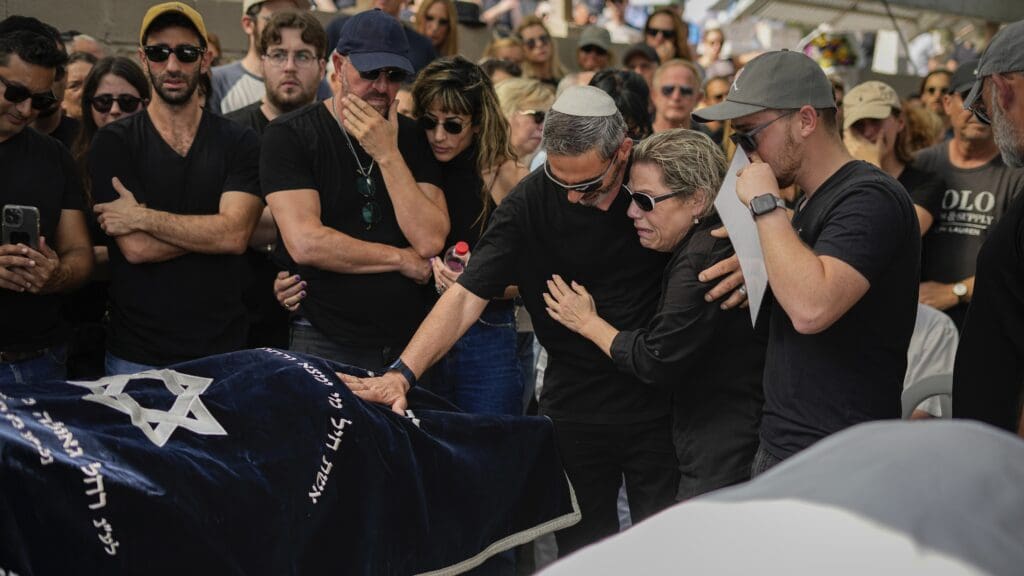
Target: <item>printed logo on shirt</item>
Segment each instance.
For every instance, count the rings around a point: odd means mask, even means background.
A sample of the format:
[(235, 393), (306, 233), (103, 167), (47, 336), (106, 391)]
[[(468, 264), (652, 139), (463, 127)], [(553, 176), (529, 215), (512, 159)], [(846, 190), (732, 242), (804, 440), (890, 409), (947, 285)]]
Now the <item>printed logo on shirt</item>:
[(973, 236), (980, 236), (987, 232), (995, 220), (994, 210), (997, 204), (995, 195), (989, 191), (980, 191), (947, 189), (943, 197), (940, 213), (935, 232)]

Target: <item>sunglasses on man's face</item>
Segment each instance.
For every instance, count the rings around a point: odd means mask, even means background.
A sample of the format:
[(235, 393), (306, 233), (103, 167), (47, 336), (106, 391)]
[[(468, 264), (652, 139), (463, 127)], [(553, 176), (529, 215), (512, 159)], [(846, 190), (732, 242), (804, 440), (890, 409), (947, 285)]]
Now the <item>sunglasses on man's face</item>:
[(674, 29), (660, 29), (651, 27), (647, 27), (645, 31), (646, 35), (652, 37), (656, 37), (660, 34), (664, 38), (668, 40), (672, 40), (676, 38), (676, 33)]
[(427, 131), (434, 131), (439, 124), (443, 127), (444, 131), (451, 135), (458, 135), (463, 131), (464, 125), (460, 122), (454, 119), (450, 118), (440, 122), (435, 118), (430, 116), (424, 115), (419, 118), (418, 122), (423, 129)]
[(172, 48), (165, 44), (160, 44), (156, 45), (148, 45), (143, 47), (144, 54), (149, 61), (157, 63), (166, 62), (173, 53), (179, 61), (186, 64), (195, 62), (201, 58), (206, 49), (201, 47), (187, 44), (182, 44)]
[(730, 135), (730, 140), (748, 154), (753, 154), (758, 149), (757, 135), (776, 121), (794, 114), (800, 110), (791, 110), (772, 119), (745, 132), (736, 131)]
[(594, 45), (587, 45), (580, 48), (581, 51), (588, 54), (595, 54), (595, 53), (599, 56), (604, 56), (608, 54), (606, 50), (598, 46)]
[(575, 192), (581, 194), (589, 194), (601, 190), (605, 178), (615, 162), (614, 156), (601, 174), (596, 178), (575, 184), (568, 184), (561, 181), (552, 174), (549, 167), (549, 162), (543, 163), (545, 174), (550, 181), (556, 185), (562, 188), (567, 192)]
[(20, 85), (11, 83), (1, 76), (0, 81), (5, 87), (3, 98), (14, 104), (19, 104), (27, 99), (31, 99), (31, 107), (36, 110), (45, 110), (55, 105), (58, 102), (51, 92), (33, 94), (28, 88)]
[(535, 110), (531, 109), (529, 110), (523, 110), (518, 112), (519, 115), (532, 117), (532, 118), (537, 125), (541, 125), (544, 123), (546, 115), (546, 111), (542, 110)]
[(381, 74), (384, 74), (386, 79), (390, 83), (403, 83), (406, 79), (408, 75), (404, 70), (393, 68), (382, 68), (364, 72), (359, 70), (359, 74), (362, 79), (373, 82), (377, 81)]
[(664, 97), (671, 97), (677, 89), (682, 97), (688, 97), (695, 94), (695, 89), (691, 87), (683, 85), (662, 85), (660, 90)]
[(656, 197), (643, 193), (630, 191), (630, 196), (633, 202), (644, 212), (650, 212), (654, 210), (656, 204), (667, 199), (678, 195), (682, 193), (681, 191), (667, 193)]
[(948, 87), (942, 86), (929, 86), (925, 88), (925, 92), (931, 95), (939, 94), (942, 95), (950, 94), (952, 90)]
[(109, 113), (115, 101), (118, 103), (119, 109), (123, 112), (131, 114), (135, 112), (144, 101), (143, 99), (129, 94), (120, 94), (115, 96), (110, 94), (104, 94), (91, 97), (90, 102), (91, 106), (99, 113)]
[(532, 38), (524, 41), (524, 45), (531, 50), (540, 45), (548, 45), (550, 41), (550, 37), (546, 35), (543, 35), (536, 38)]
[[(976, 119), (981, 123), (989, 126), (992, 124), (992, 120), (984, 103), (983, 96), (979, 91), (974, 102), (969, 106), (965, 106), (965, 109), (973, 114)], [(968, 90), (961, 93), (961, 98), (965, 103), (971, 90)]]

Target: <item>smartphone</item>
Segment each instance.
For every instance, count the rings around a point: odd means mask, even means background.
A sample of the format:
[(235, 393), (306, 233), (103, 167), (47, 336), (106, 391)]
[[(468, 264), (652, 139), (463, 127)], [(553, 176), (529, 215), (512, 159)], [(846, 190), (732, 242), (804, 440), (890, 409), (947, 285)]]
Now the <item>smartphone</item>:
[(4, 205), (2, 211), (2, 244), (23, 244), (37, 250), (39, 249), (40, 225), (39, 211), (36, 207), (16, 205)]

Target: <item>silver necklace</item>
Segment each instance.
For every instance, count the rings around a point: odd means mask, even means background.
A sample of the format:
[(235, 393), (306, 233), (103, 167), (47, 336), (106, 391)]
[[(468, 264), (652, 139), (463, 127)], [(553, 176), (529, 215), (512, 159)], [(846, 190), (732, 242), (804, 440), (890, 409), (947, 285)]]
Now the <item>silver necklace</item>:
[(368, 179), (374, 167), (375, 160), (371, 158), (371, 161), (368, 169), (364, 169), (362, 164), (341, 121), (336, 106), (337, 100), (337, 96), (332, 98), (332, 108), (337, 123), (354, 158), (357, 165), (360, 176)]

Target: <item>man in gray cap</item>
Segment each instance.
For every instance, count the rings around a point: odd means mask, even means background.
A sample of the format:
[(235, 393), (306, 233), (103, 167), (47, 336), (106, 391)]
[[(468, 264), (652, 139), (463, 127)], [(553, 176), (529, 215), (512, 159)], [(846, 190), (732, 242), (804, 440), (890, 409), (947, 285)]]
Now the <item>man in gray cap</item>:
[(989, 233), (1006, 212), (1014, 199), (1024, 192), (1024, 170), (1008, 166), (1004, 163), (994, 140), (992, 128), (979, 120), (969, 111), (964, 109), (964, 99), (976, 80), (975, 71), (978, 61), (962, 64), (951, 77), (950, 92), (942, 97), (942, 102), (954, 137), (920, 151), (915, 157), (914, 166), (921, 171), (939, 176), (945, 186), (932, 192), (911, 190), (912, 198), (932, 215), (933, 223), (922, 238), (922, 267), (920, 301), (944, 312), (962, 329), (969, 304), (973, 296), (977, 255)]
[(611, 57), (611, 39), (608, 31), (600, 26), (592, 25), (583, 29), (577, 44), (577, 62), (580, 70), (586, 72), (595, 72), (608, 67)]
[(496, 209), (459, 282), (445, 292), (403, 352), (394, 370), (377, 379), (343, 378), (360, 397), (404, 410), (406, 390), (475, 322), (491, 298), (502, 296), (507, 286), (516, 285), (532, 318), (537, 338), (550, 354), (539, 410), (554, 421), (558, 447), (581, 508), (582, 522), (557, 534), (559, 551), (563, 555), (618, 531), (615, 499), (624, 474), (634, 523), (672, 504), (679, 479), (670, 434), (669, 399), (660, 392), (621, 372), (599, 348), (549, 317), (543, 297), (554, 275), (587, 286), (604, 318), (625, 330), (644, 327), (655, 310), (665, 257), (640, 246), (627, 210), (632, 198), (624, 185), (632, 146), (623, 118), (608, 94), (591, 86), (568, 88), (553, 105), (543, 126), (548, 162), (523, 180)]
[(261, 151), (260, 173), (262, 189), (281, 234), (272, 257), (284, 269), (298, 273), (305, 284), (301, 315), (292, 320), (291, 349), (374, 370), (386, 369), (409, 340), (429, 305), (423, 286), (432, 271), (427, 259), (442, 251), (449, 228), (447, 206), (439, 185), (440, 175), (424, 133), (412, 120), (397, 114), (396, 92), (413, 69), (407, 57), (408, 46), (400, 22), (379, 10), (370, 10), (348, 18), (332, 57), (334, 69), (331, 78), (332, 99), (278, 117), (265, 129)]
[[(818, 65), (799, 52), (770, 52), (752, 60), (736, 78), (724, 103), (698, 110), (693, 117), (700, 122), (731, 120), (735, 131), (731, 138), (753, 163), (741, 172), (736, 185), (738, 198), (750, 209), (757, 226), (772, 296), (768, 348), (763, 381), (765, 397), (760, 444), (752, 472), (756, 475), (828, 435), (859, 422), (900, 416), (900, 396), (906, 365), (906, 355), (915, 320), (918, 289), (920, 242), (916, 215), (908, 194), (897, 181), (869, 163), (852, 160), (839, 137), (832, 86)], [(791, 220), (778, 190), (796, 184), (805, 194)]]
[[(1024, 193), (1014, 201), (993, 230), (978, 254), (974, 296), (962, 334), (954, 371), (954, 416), (978, 419), (1017, 433), (1024, 433), (1024, 421), (1021, 417), (1021, 404), (1024, 397)], [(1024, 20), (1005, 27), (995, 36), (982, 56), (977, 69), (977, 80), (963, 104), (981, 120), (992, 124), (996, 143), (1005, 162), (1010, 166), (1024, 167)]]

